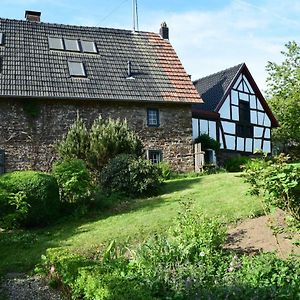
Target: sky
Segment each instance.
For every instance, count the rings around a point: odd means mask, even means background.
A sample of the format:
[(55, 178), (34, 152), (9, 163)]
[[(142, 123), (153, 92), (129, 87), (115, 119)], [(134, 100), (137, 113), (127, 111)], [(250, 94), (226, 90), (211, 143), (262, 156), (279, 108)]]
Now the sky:
[[(266, 81), (267, 75), (265, 68), (268, 61), (279, 62), (283, 59), (282, 52), (286, 43), (293, 40), (300, 44), (300, 0), (158, 0), (137, 0), (139, 25), (139, 30), (145, 31), (158, 32), (161, 22), (166, 21), (170, 31), (170, 41), (182, 62), (188, 74), (192, 75), (192, 81), (197, 79), (236, 65), (245, 62), (262, 92), (266, 91), (267, 87)], [(10, 0), (0, 0), (0, 18), (23, 19), (25, 10), (42, 11), (41, 22), (118, 28), (125, 29), (132, 29), (132, 0)]]

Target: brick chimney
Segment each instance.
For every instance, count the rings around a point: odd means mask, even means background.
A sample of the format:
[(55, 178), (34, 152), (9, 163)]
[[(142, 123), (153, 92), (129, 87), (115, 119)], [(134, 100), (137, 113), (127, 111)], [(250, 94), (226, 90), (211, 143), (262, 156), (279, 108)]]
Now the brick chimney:
[(27, 21), (40, 22), (40, 20), (41, 12), (33, 11), (26, 10), (25, 13), (25, 17)]
[(167, 26), (166, 22), (163, 22), (161, 25), (159, 32), (159, 33), (163, 39), (169, 40), (169, 28)]

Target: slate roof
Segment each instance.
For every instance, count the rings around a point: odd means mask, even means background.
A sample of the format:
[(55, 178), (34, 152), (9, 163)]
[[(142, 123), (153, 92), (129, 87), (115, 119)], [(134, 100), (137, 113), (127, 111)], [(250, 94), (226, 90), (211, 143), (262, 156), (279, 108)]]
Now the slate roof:
[(233, 81), (236, 77), (241, 69), (244, 65), (243, 63), (221, 71), (199, 79), (193, 82), (197, 90), (205, 103), (197, 105), (197, 104), (193, 105), (193, 109), (199, 109), (214, 112), (228, 89)]
[(227, 69), (210, 75), (199, 79), (193, 82), (195, 86), (205, 103), (195, 104), (192, 105), (192, 117), (204, 117), (210, 119), (218, 119), (220, 116), (218, 112), (223, 103), (237, 79), (241, 73), (246, 76), (255, 93), (264, 109), (269, 117), (271, 121), (272, 127), (278, 127), (279, 124), (266, 101), (255, 82), (252, 76), (245, 63), (243, 63)]
[[(172, 47), (168, 41), (161, 38), (158, 34), (147, 32), (140, 32), (134, 33), (127, 30), (54, 24), (4, 19), (0, 19), (0, 32), (4, 33), (5, 39), (5, 45), (0, 47), (0, 97), (34, 97), (79, 99), (145, 101), (191, 103), (201, 102), (200, 97)], [(61, 51), (49, 50), (48, 39), (48, 37), (74, 38), (91, 41), (95, 41), (99, 54), (91, 54)], [(69, 75), (68, 60), (75, 60), (83, 61), (88, 78), (74, 78)], [(127, 61), (132, 62), (133, 79), (127, 79)]]

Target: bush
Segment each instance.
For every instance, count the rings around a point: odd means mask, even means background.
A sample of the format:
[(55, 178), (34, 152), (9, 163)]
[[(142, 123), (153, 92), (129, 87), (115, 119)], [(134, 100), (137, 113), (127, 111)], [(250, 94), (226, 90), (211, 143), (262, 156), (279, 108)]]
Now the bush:
[(277, 207), (286, 211), (293, 216), (296, 220), (300, 221), (300, 167), (297, 165), (287, 164), (288, 157), (281, 155), (272, 159), (266, 158), (253, 160), (247, 164), (244, 173), (245, 181), (251, 184), (250, 193), (257, 195), (261, 192), (263, 194), (265, 203), (268, 207), (273, 206)]
[(141, 195), (145, 195), (156, 192), (160, 183), (160, 173), (158, 167), (147, 160), (133, 156), (125, 154), (121, 154), (116, 157), (110, 161), (106, 167), (102, 170), (100, 180), (103, 190), (108, 193), (112, 193), (119, 192), (134, 196)]
[(159, 171), (161, 175), (162, 180), (167, 180), (169, 179), (174, 175), (169, 164), (167, 162), (163, 161), (161, 161), (158, 165)]
[(240, 172), (243, 170), (243, 166), (249, 162), (250, 160), (250, 158), (249, 157), (241, 156), (237, 156), (230, 158), (225, 161), (224, 165), (225, 169), (229, 172)]
[(90, 130), (86, 128), (83, 121), (78, 117), (74, 124), (73, 124), (64, 140), (57, 144), (57, 149), (61, 159), (82, 159), (86, 162), (88, 167), (97, 175), (107, 163), (109, 160), (122, 153), (131, 154), (141, 156), (143, 152), (143, 146), (141, 141), (138, 137), (129, 127), (126, 120), (121, 121), (120, 119), (115, 120), (111, 119), (105, 120), (100, 117), (95, 120)]
[(48, 249), (45, 256), (42, 256), (42, 265), (35, 270), (47, 274), (50, 282), (54, 286), (62, 283), (69, 288), (72, 294), (72, 299), (103, 300), (129, 300), (133, 299), (140, 300), (155, 300), (156, 298), (152, 297), (148, 289), (140, 283), (134, 275), (134, 273), (129, 264), (127, 259), (121, 258), (117, 258), (108, 262), (110, 263), (88, 260), (85, 258), (62, 249), (58, 248), (54, 249)]
[(0, 218), (1, 222), (4, 227), (33, 226), (45, 225), (50, 223), (58, 217), (60, 206), (58, 185), (54, 177), (47, 174), (30, 171), (15, 171), (17, 172), (8, 173), (0, 176), (0, 186), (1, 190), (0, 195)]
[(201, 143), (201, 148), (204, 150), (211, 149), (217, 151), (220, 149), (220, 143), (214, 139), (212, 138), (207, 134), (201, 134), (200, 136), (195, 139), (194, 143)]
[(53, 166), (53, 170), (52, 172), (58, 183), (60, 191), (60, 197), (62, 202), (66, 202), (72, 204), (76, 204), (83, 203), (89, 197), (91, 185), (91, 180), (89, 172), (84, 161), (77, 159), (71, 160), (65, 160), (56, 162)]

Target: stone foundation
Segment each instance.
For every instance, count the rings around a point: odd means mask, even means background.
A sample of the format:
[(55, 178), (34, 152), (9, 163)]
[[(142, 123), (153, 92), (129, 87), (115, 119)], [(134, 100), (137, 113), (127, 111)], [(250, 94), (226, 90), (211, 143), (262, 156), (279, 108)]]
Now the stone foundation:
[[(5, 150), (5, 167), (6, 171), (29, 169), (49, 171), (53, 162), (56, 158), (54, 144), (63, 137), (74, 122), (78, 113), (88, 126), (101, 114), (103, 118), (126, 118), (130, 127), (139, 135), (146, 149), (162, 151), (164, 161), (168, 162), (174, 171), (192, 171), (194, 167), (192, 143), (191, 108), (189, 104), (167, 104), (135, 103), (131, 102), (125, 103), (98, 101), (82, 101), (50, 100), (46, 101), (40, 100), (36, 102), (32, 100), (11, 100), (0, 100), (0, 149)], [(158, 108), (160, 112), (160, 127), (156, 128), (147, 127), (147, 108)], [(25, 101), (28, 103), (25, 107)]]

